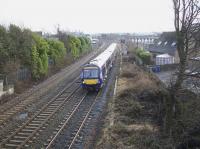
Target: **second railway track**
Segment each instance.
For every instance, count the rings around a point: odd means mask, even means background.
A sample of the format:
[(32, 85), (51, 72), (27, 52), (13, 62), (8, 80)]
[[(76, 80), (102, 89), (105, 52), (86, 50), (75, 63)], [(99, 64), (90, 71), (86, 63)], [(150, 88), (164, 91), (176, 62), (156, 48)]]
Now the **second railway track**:
[[(74, 82), (70, 87), (70, 91), (68, 87), (64, 88), (61, 92), (45, 105), (33, 116), (26, 122), (14, 132), (10, 135), (6, 137), (5, 138), (0, 144), (0, 148), (21, 148), (26, 145), (27, 142), (30, 141), (35, 134), (42, 129), (54, 115), (57, 111), (58, 112), (61, 107), (69, 101), (75, 96), (83, 96), (85, 95), (80, 95), (79, 91), (80, 87), (80, 83)], [(74, 104), (76, 105), (76, 102), (74, 101), (75, 102)]]
[(98, 98), (98, 94), (97, 93), (93, 93), (93, 94), (90, 93), (86, 96), (85, 96), (79, 104), (73, 111), (70, 115), (66, 115), (66, 117), (64, 121), (61, 124), (57, 132), (53, 138), (49, 139), (48, 146), (47, 144), (46, 149), (55, 148), (71, 148), (75, 145), (75, 141), (76, 142), (80, 132), (85, 124), (86, 121)]

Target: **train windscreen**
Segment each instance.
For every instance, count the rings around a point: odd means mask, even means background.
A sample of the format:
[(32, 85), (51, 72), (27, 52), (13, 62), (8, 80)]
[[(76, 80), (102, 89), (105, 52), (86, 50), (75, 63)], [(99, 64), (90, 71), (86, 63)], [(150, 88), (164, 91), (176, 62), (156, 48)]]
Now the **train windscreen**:
[(83, 75), (84, 73), (84, 78), (88, 79), (91, 78), (98, 78), (98, 69), (84, 69)]

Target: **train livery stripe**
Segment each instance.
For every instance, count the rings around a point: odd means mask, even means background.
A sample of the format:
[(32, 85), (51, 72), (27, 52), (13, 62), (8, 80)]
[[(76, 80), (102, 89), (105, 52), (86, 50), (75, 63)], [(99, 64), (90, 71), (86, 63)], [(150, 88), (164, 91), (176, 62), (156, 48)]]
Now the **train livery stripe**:
[(98, 79), (85, 79), (83, 82), (83, 84), (89, 85), (93, 85), (98, 84)]

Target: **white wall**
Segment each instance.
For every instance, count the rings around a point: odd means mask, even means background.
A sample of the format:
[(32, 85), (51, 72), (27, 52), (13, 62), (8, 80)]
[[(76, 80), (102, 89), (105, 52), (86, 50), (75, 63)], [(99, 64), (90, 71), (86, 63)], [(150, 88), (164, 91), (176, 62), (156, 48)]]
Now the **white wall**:
[(175, 63), (175, 60), (173, 56), (169, 57), (156, 57), (156, 65), (160, 65), (173, 64)]

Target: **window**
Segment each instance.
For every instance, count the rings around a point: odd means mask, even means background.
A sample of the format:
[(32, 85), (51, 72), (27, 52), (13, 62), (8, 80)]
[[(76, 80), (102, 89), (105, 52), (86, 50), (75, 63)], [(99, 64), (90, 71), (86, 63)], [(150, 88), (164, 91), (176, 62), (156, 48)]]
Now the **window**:
[(176, 46), (176, 42), (174, 42), (170, 45), (173, 47)]
[(98, 78), (98, 69), (84, 69), (84, 78)]

